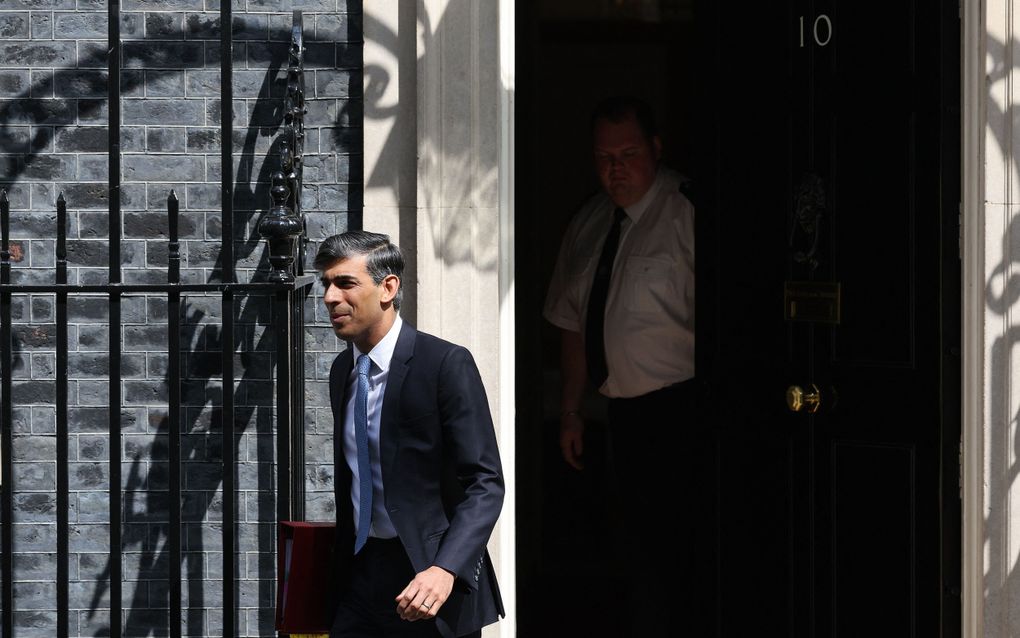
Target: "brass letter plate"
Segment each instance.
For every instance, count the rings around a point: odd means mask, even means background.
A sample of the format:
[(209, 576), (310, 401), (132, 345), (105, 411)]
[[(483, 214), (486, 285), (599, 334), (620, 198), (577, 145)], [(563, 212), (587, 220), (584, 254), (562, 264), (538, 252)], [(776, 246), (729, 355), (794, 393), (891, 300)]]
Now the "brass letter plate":
[(811, 282), (807, 281), (795, 282), (784, 282), (784, 307), (785, 319), (791, 321), (824, 323), (836, 325), (840, 323), (840, 308), (841, 288), (839, 282)]

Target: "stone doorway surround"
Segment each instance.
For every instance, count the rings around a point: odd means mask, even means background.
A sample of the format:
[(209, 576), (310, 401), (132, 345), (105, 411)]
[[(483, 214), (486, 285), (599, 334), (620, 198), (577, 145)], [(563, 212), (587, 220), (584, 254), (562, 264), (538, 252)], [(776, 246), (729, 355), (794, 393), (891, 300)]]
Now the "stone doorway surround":
[(484, 631), (485, 638), (515, 637), (515, 451), (513, 201), (514, 0), (375, 0), (363, 3), (364, 65), (364, 229), (389, 234), (406, 254), (402, 316), (424, 330), (468, 347), (480, 368), (496, 427), (506, 482), (504, 509), (489, 545), (508, 616)]
[(962, 159), (961, 254), (963, 269), (963, 418), (961, 495), (963, 500), (963, 634), (966, 638), (1015, 636), (1020, 629), (1020, 519), (1013, 506), (1020, 510), (1020, 455), (1018, 421), (1020, 413), (1020, 374), (1013, 374), (1020, 354), (1020, 219), (1020, 142), (1014, 122), (1020, 112), (1020, 45), (1020, 3), (1015, 0), (961, 0), (962, 53)]

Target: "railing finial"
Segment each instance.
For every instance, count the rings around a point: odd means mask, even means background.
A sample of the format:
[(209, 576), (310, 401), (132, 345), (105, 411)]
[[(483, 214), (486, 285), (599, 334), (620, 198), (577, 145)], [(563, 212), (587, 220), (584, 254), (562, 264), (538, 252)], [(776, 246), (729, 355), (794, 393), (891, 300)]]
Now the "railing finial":
[(285, 175), (278, 170), (272, 174), (271, 196), (273, 201), (273, 206), (263, 217), (258, 226), (258, 231), (269, 243), (270, 262), (273, 268), (268, 277), (270, 281), (286, 282), (294, 280), (293, 266), (295, 255), (295, 239), (301, 234), (302, 225), (300, 220), (287, 205), (287, 200), (290, 193)]
[[(303, 27), (303, 19), (301, 10), (294, 10), (291, 38), (288, 59), (287, 87), (285, 99), (283, 145), (281, 152), (281, 165), (290, 191), (288, 204), (294, 216), (301, 220), (304, 228), (301, 200), (303, 177), (303, 161), (305, 98), (303, 59), (304, 48)], [(297, 274), (303, 274), (305, 262), (304, 250), (307, 239), (302, 232), (297, 251), (296, 270)]]

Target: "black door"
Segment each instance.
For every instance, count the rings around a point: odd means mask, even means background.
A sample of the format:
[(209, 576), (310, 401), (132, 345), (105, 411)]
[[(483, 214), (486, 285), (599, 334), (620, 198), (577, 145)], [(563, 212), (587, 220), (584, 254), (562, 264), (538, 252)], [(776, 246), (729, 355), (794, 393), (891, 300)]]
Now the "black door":
[(713, 478), (706, 482), (715, 495), (715, 624), (719, 635), (834, 636), (934, 636), (958, 634), (959, 441), (958, 78), (958, 4), (896, 1), (876, 4), (845, 0), (748, 4), (735, 8), (704, 2), (697, 10), (701, 45), (702, 167), (698, 225), (698, 371), (708, 385), (705, 413), (716, 433)]

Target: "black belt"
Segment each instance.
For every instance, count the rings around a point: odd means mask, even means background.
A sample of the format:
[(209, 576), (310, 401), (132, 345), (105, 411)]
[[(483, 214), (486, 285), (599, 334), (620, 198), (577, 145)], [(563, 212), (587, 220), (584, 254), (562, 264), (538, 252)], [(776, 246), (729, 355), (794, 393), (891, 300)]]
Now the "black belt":
[(696, 391), (697, 387), (696, 379), (692, 378), (657, 389), (644, 394), (631, 397), (626, 397), (610, 398), (610, 402), (624, 402), (639, 401), (660, 398), (670, 398), (668, 397), (682, 398), (690, 396)]

